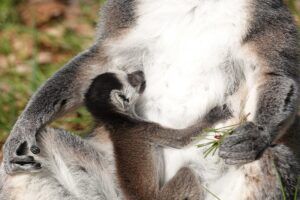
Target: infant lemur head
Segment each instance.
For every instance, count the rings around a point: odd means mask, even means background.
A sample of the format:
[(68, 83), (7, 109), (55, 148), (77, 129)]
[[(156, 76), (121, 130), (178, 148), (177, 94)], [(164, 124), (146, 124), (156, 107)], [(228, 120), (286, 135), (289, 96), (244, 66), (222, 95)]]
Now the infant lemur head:
[(89, 89), (85, 95), (85, 103), (87, 108), (91, 113), (94, 117), (104, 119), (108, 117), (109, 115), (118, 113), (119, 114), (132, 114), (134, 111), (136, 102), (144, 90), (145, 88), (145, 80), (144, 75), (142, 71), (137, 71), (130, 74), (126, 74), (125, 72), (120, 71), (116, 72), (110, 72), (102, 74), (96, 77), (92, 82)]

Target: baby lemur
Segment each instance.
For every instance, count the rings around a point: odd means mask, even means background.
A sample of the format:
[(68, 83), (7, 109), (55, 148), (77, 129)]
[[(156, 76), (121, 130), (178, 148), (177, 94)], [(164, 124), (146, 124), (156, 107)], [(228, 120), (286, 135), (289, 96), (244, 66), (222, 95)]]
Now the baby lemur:
[(208, 123), (202, 123), (183, 130), (178, 130), (165, 128), (157, 124), (141, 120), (137, 117), (134, 110), (134, 106), (145, 88), (145, 84), (143, 72), (138, 71), (128, 75), (124, 73), (105, 73), (95, 78), (85, 96), (85, 102), (88, 109), (97, 121), (108, 130), (113, 143), (116, 162), (117, 172), (121, 187), (128, 199), (146, 200), (157, 199), (193, 199), (197, 200), (201, 198), (200, 182), (191, 169), (187, 167), (183, 167), (172, 180), (167, 183), (160, 190), (160, 179), (162, 176), (161, 168), (156, 164), (162, 162), (162, 157), (161, 146), (167, 146), (176, 148), (180, 148), (186, 146), (192, 141), (192, 137), (200, 133), (202, 128), (207, 126)]

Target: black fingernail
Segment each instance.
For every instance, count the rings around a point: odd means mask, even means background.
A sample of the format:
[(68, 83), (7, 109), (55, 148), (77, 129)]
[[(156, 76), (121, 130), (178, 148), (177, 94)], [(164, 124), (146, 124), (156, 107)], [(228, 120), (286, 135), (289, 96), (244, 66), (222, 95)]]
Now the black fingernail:
[(36, 169), (41, 169), (42, 168), (40, 163), (35, 163), (34, 166)]
[(28, 156), (29, 160), (30, 161), (34, 161), (34, 157), (32, 156)]
[(30, 149), (33, 154), (39, 154), (40, 152), (40, 150), (37, 146), (33, 145), (33, 147), (32, 145)]
[(260, 126), (258, 126), (258, 128), (260, 131), (264, 131), (264, 127)]

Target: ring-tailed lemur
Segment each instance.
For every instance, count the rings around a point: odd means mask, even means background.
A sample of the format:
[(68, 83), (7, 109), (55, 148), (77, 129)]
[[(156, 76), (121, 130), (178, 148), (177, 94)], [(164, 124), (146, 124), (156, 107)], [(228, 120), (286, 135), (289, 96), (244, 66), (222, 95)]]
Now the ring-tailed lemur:
[[(299, 96), (299, 71), (297, 33), (291, 14), (281, 0), (162, 0), (158, 1), (148, 0), (108, 0), (103, 10), (96, 41), (93, 46), (73, 59), (43, 85), (33, 97), (16, 123), (4, 147), (4, 165), (6, 172), (12, 174), (16, 172), (37, 170), (40, 166), (21, 149), (27, 146), (35, 154), (39, 153), (35, 136), (39, 129), (57, 117), (81, 105), (86, 91), (94, 77), (109, 70), (118, 68), (130, 72), (142, 68), (148, 85), (138, 107), (138, 113), (146, 119), (171, 128), (183, 128), (192, 124), (200, 117), (204, 117), (213, 107), (225, 105), (232, 111), (232, 117), (224, 124), (235, 124), (242, 116), (250, 114), (247, 119), (249, 123), (238, 128), (236, 134), (228, 137), (221, 146), (218, 156), (204, 158), (202, 149), (192, 148), (178, 150), (164, 148), (166, 180), (170, 180), (180, 167), (188, 163), (195, 167), (208, 189), (216, 194), (222, 199), (252, 199), (249, 191), (256, 190), (248, 182), (253, 180), (249, 178), (249, 174), (258, 174), (262, 172), (259, 159), (264, 151), (281, 137), (292, 121), (297, 111)], [(258, 199), (265, 199), (267, 194), (276, 199), (278, 187), (271, 187), (268, 191), (260, 191)], [(267, 179), (259, 179), (261, 183), (268, 184)], [(267, 164), (272, 161), (265, 158)], [(231, 166), (226, 164), (236, 164)], [(208, 194), (207, 199), (211, 198)]]

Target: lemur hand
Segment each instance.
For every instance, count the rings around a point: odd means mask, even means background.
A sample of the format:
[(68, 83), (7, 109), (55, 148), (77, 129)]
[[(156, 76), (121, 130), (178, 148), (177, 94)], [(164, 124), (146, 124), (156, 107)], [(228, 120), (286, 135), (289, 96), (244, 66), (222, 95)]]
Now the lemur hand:
[(28, 126), (32, 124), (17, 122), (11, 132), (9, 137), (4, 145), (4, 168), (7, 174), (12, 174), (22, 172), (33, 172), (37, 171), (41, 169), (41, 164), (35, 161), (33, 155), (40, 153), (40, 149), (38, 147), (36, 143), (36, 131)]
[(247, 122), (234, 130), (232, 134), (226, 137), (222, 143), (219, 150), (219, 156), (224, 159), (226, 164), (234, 165), (237, 164), (243, 164), (251, 162), (257, 159), (264, 150), (270, 145), (271, 141), (269, 134), (262, 128), (257, 126), (251, 122)]

